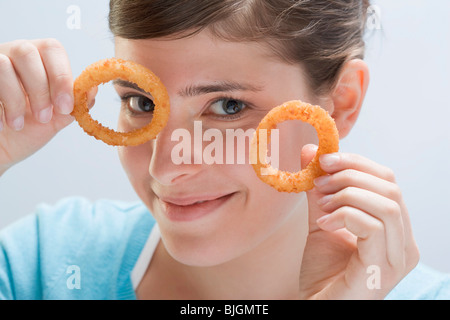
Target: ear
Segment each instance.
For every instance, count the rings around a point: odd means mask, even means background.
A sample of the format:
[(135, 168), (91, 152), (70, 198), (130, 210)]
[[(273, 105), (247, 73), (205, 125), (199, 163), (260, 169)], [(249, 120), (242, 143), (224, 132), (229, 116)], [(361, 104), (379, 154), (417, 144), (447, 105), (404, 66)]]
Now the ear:
[(369, 72), (367, 64), (362, 59), (354, 59), (347, 62), (342, 69), (337, 83), (331, 97), (334, 107), (331, 115), (335, 120), (339, 133), (341, 139), (348, 135), (358, 117), (364, 99), (366, 94), (369, 83)]

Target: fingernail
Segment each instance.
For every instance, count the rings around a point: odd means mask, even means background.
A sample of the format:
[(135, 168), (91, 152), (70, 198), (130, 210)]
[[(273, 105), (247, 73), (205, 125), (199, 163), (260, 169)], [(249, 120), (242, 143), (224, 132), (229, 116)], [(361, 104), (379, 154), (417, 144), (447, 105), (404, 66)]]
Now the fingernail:
[(0, 100), (0, 133), (3, 129), (3, 120), (2, 122), (3, 114), (3, 104)]
[(318, 224), (322, 224), (326, 222), (329, 218), (329, 215), (327, 214), (323, 216), (316, 220), (317, 225)]
[(334, 195), (328, 195), (324, 196), (317, 201), (317, 205), (322, 206), (329, 202), (333, 196)]
[(74, 102), (72, 96), (68, 94), (62, 94), (57, 97), (56, 101), (56, 106), (59, 113), (62, 114), (66, 115), (70, 114), (73, 110)]
[(44, 124), (50, 122), (50, 121), (52, 118), (52, 107), (48, 107), (40, 111), (38, 117), (39, 121)]
[(321, 187), (329, 183), (330, 178), (331, 177), (326, 175), (317, 178), (313, 181), (314, 185), (318, 187)]
[(12, 122), (12, 126), (14, 130), (19, 131), (23, 129), (24, 125), (24, 116), (19, 116)]
[(340, 159), (339, 155), (335, 154), (325, 154), (321, 156), (320, 156), (319, 160), (321, 164), (327, 167), (333, 166), (333, 165), (337, 163)]

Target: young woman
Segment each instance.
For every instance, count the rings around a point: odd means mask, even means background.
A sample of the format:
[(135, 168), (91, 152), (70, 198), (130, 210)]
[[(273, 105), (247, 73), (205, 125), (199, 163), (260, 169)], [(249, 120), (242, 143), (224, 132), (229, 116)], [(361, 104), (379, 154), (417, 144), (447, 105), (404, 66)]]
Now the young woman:
[[(173, 140), (173, 131), (183, 128), (194, 135), (194, 123), (200, 120), (203, 130), (214, 129), (221, 131), (255, 128), (269, 110), (286, 101), (298, 99), (323, 106), (335, 119), (341, 139), (348, 135), (358, 116), (369, 82), (369, 71), (363, 60), (365, 15), (369, 4), (365, 1), (220, 0), (202, 1), (131, 1), (111, 0), (110, 5), (110, 28), (115, 37), (116, 57), (137, 62), (151, 69), (164, 83), (170, 96), (171, 110), (169, 122), (156, 139), (140, 146), (119, 148), (119, 157), (132, 185), (142, 202), (135, 205), (103, 200), (93, 204), (77, 198), (65, 199), (53, 207), (41, 206), (36, 213), (4, 230), (0, 237), (0, 297), (10, 299), (383, 299), (390, 293), (391, 298), (429, 298), (449, 294), (448, 279), (420, 266), (415, 268), (419, 258), (404, 201), (390, 169), (356, 154), (338, 153), (322, 156), (320, 162), (327, 175), (316, 179), (314, 190), (297, 194), (279, 192), (260, 181), (249, 164), (174, 163), (171, 153), (178, 142)], [(73, 81), (67, 56), (59, 41), (46, 39), (0, 44), (0, 99), (1, 103), (0, 162), (1, 173), (39, 149), (73, 120), (69, 115), (73, 106)], [(314, 129), (290, 121), (280, 126), (280, 164), (283, 169), (297, 171), (311, 160), (316, 151), (317, 137)], [(119, 129), (125, 131), (150, 121), (154, 105), (150, 95), (122, 80), (114, 85), (122, 101)], [(432, 279), (440, 287), (423, 287), (420, 282)]]

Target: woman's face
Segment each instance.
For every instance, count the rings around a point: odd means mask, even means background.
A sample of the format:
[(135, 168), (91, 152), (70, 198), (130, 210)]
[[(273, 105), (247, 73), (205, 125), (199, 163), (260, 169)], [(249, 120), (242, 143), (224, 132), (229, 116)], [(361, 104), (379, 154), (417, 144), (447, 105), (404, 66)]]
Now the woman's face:
[[(170, 115), (168, 123), (155, 140), (136, 147), (119, 147), (120, 159), (132, 185), (139, 196), (153, 214), (159, 225), (164, 245), (173, 258), (188, 265), (205, 266), (217, 265), (245, 255), (255, 249), (267, 246), (292, 230), (298, 230), (298, 222), (307, 223), (304, 205), (305, 194), (280, 193), (259, 180), (249, 163), (248, 154), (249, 139), (244, 147), (236, 143), (232, 146), (226, 144), (226, 136), (228, 132), (242, 137), (248, 129), (254, 129), (270, 109), (286, 101), (300, 99), (311, 102), (306, 81), (300, 66), (285, 63), (273, 56), (267, 47), (253, 43), (226, 42), (212, 37), (205, 31), (192, 37), (176, 40), (136, 40), (116, 39), (116, 57), (137, 62), (152, 70), (163, 82), (170, 96)], [(297, 121), (288, 121), (280, 126), (279, 150), (280, 168), (284, 170), (296, 171), (300, 170), (300, 150), (305, 143), (317, 143), (317, 136), (313, 128)], [(119, 124), (121, 130), (127, 131), (146, 123), (151, 120), (152, 95), (142, 93), (119, 81), (115, 87), (122, 100), (122, 107)], [(204, 153), (223, 159), (223, 163), (205, 164)], [(208, 140), (200, 135), (209, 130), (216, 137)], [(180, 132), (190, 133), (192, 140), (180, 139)], [(245, 164), (238, 164), (238, 155), (245, 155)], [(191, 156), (186, 149), (180, 154), (181, 143), (190, 148)], [(179, 164), (180, 155), (192, 160)]]

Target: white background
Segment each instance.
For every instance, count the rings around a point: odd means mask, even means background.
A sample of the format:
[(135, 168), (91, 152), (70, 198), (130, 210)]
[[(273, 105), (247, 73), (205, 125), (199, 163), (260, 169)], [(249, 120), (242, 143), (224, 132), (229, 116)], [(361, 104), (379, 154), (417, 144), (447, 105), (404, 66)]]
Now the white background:
[[(439, 270), (450, 272), (450, 128), (449, 124), (450, 112), (450, 1), (444, 0), (384, 0), (375, 2), (381, 12), (381, 26), (368, 34), (367, 61), (371, 70), (371, 84), (359, 120), (351, 134), (340, 143), (342, 151), (359, 153), (393, 169), (409, 209), (417, 242), (421, 251), (422, 261)], [(118, 160), (116, 150), (88, 136), (74, 123), (64, 130), (39, 152), (10, 170), (0, 180), (0, 229), (32, 212), (37, 205), (42, 202), (53, 203), (64, 197), (78, 195), (94, 200), (101, 198), (128, 200), (138, 199), (131, 187)], [(0, 42), (22, 39), (53, 37), (62, 42), (68, 52), (75, 78), (88, 64), (114, 55), (112, 36), (107, 27), (108, 0), (37, 1), (27, 0), (4, 1), (0, 1)], [(111, 108), (118, 105), (118, 99), (108, 86), (99, 93), (97, 108), (99, 120), (111, 116)], [(66, 25), (69, 15), (66, 9), (71, 5), (77, 5), (81, 11), (81, 29), (70, 30)]]

